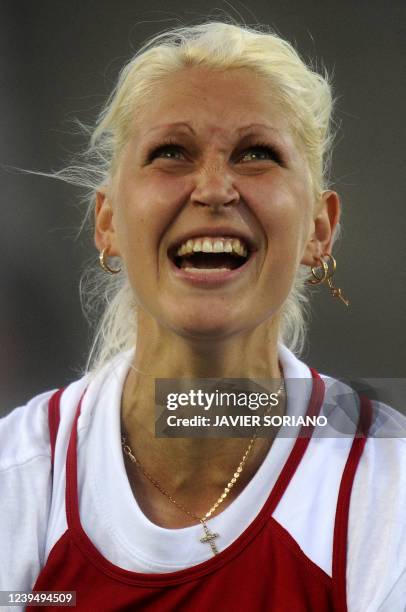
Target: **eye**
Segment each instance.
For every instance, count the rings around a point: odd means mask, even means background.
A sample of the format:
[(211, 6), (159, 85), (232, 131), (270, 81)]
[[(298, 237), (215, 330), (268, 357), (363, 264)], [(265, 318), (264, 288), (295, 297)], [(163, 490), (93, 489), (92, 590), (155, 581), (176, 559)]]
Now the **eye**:
[(180, 160), (185, 158), (183, 147), (179, 145), (175, 144), (167, 144), (156, 147), (151, 152), (148, 156), (148, 161), (151, 162), (157, 158)]
[(282, 165), (282, 159), (279, 153), (272, 147), (268, 145), (255, 145), (247, 148), (239, 154), (237, 161), (244, 163), (250, 162), (263, 161), (267, 161), (269, 160), (274, 161), (281, 165)]

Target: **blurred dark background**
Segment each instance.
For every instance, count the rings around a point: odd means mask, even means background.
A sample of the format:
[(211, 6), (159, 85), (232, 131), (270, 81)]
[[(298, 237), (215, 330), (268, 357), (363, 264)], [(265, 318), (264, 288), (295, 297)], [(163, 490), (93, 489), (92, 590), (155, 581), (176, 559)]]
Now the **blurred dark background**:
[(1, 71), (0, 123), (2, 288), (0, 302), (0, 413), (4, 413), (41, 391), (61, 386), (77, 377), (85, 363), (90, 336), (80, 308), (78, 285), (84, 262), (97, 254), (88, 231), (76, 238), (84, 211), (79, 205), (81, 192), (56, 180), (9, 171), (6, 166), (45, 171), (58, 170), (86, 141), (74, 131), (73, 117), (91, 123), (113, 86), (119, 69), (144, 39), (167, 27), (193, 22), (205, 16), (220, 17), (223, 11), (250, 24), (270, 23), (278, 33), (295, 44), (305, 58), (319, 58), (333, 74), (338, 101), (336, 117), (341, 125), (333, 160), (334, 186), (342, 196), (344, 233), (336, 254), (338, 262), (337, 283), (352, 300), (348, 310), (322, 287), (315, 296), (309, 341), (303, 359), (323, 372), (344, 377), (405, 377), (406, 277), (405, 255), (406, 215), (405, 189), (404, 76), (406, 4), (403, 0), (377, 1), (298, 0), (239, 2), (150, 0), (147, 5), (139, 0), (2, 0), (0, 21)]

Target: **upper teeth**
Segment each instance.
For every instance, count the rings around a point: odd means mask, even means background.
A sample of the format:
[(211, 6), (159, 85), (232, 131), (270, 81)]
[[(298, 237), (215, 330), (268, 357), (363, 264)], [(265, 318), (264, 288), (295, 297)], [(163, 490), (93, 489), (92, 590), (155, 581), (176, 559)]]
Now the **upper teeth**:
[(237, 238), (209, 237), (196, 237), (198, 238), (189, 239), (181, 245), (179, 247), (177, 251), (177, 256), (182, 256), (188, 254), (200, 252), (209, 253), (234, 253), (240, 256), (246, 257), (248, 252), (246, 245)]

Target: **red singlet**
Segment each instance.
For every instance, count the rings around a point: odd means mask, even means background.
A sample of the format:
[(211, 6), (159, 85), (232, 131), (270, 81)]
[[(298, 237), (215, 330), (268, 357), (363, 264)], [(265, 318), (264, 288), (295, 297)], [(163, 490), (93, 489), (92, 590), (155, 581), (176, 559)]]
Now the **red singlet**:
[[(79, 403), (71, 432), (66, 463), (66, 507), (67, 529), (53, 547), (33, 589), (40, 591), (76, 591), (76, 610), (106, 612), (120, 610), (145, 612), (346, 612), (346, 560), (349, 505), (354, 477), (366, 441), (371, 415), (371, 405), (368, 399), (361, 398), (361, 407), (357, 433), (354, 437), (341, 480), (335, 519), (332, 573), (332, 578), (304, 554), (295, 540), (272, 516), (307, 448), (313, 428), (303, 428), (266, 502), (252, 523), (232, 544), (213, 558), (189, 568), (169, 573), (151, 574), (130, 571), (119, 567), (104, 558), (85, 533), (80, 522), (77, 482), (77, 423), (81, 407)], [(324, 397), (324, 383), (316, 371), (312, 370), (313, 388), (307, 411), (308, 416), (318, 416)], [(52, 459), (59, 422), (60, 390), (51, 399), (49, 405), (49, 417)], [(60, 610), (60, 607), (27, 606), (29, 610)]]

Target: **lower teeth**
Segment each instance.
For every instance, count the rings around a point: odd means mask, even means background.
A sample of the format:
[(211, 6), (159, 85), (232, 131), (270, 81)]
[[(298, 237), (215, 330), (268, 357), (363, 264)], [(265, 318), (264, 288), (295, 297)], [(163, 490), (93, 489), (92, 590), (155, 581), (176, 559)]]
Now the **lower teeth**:
[(230, 271), (230, 268), (223, 267), (219, 268), (202, 268), (188, 267), (184, 267), (186, 268), (182, 268), (187, 272), (200, 272), (211, 273), (221, 271)]

